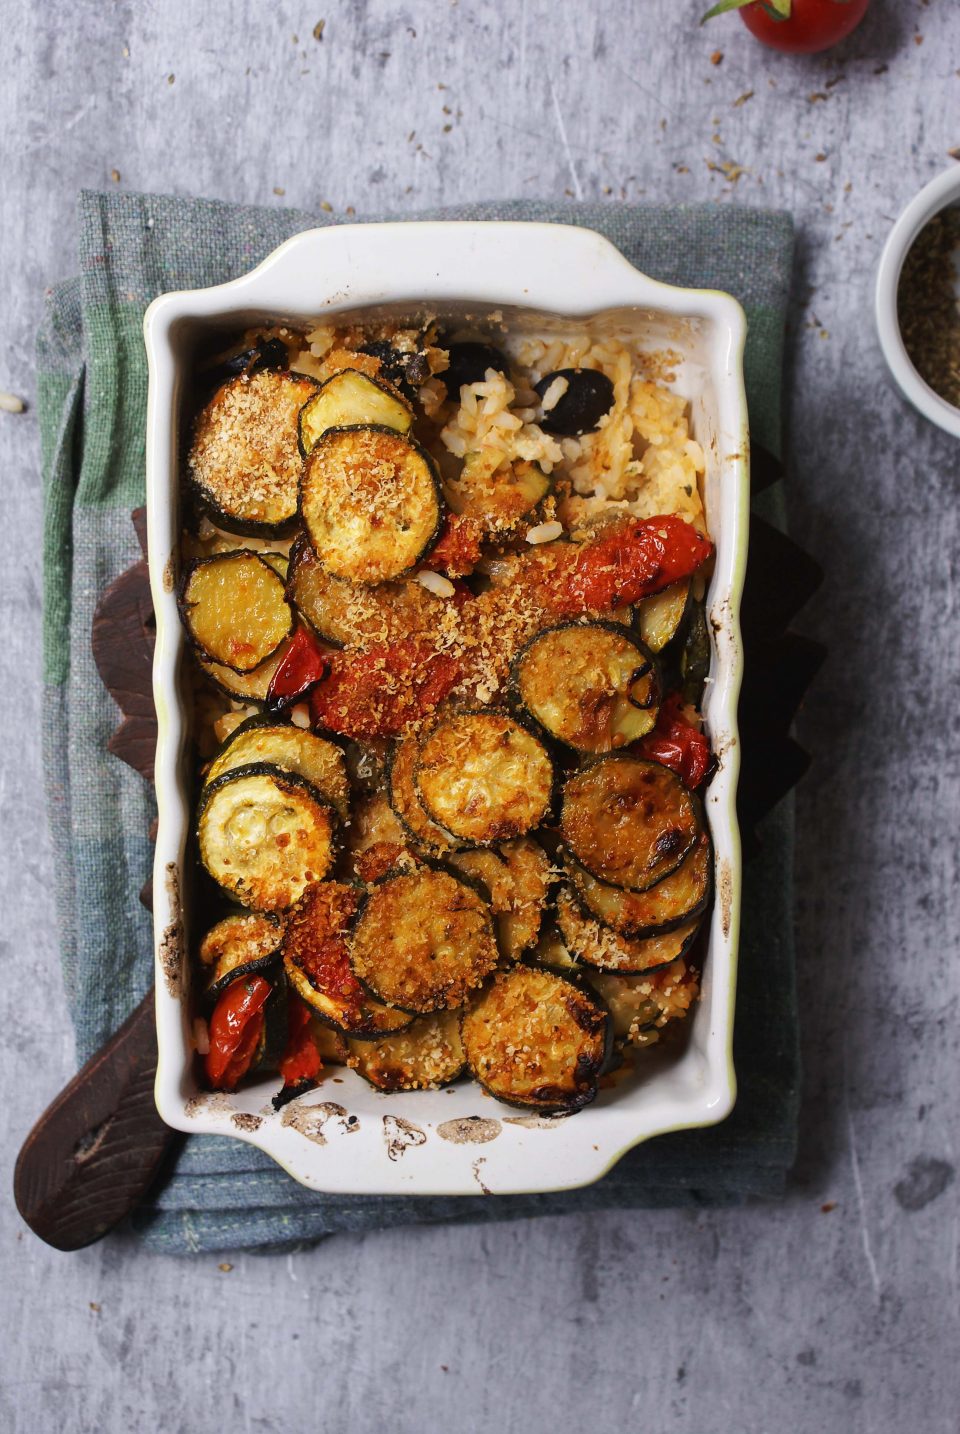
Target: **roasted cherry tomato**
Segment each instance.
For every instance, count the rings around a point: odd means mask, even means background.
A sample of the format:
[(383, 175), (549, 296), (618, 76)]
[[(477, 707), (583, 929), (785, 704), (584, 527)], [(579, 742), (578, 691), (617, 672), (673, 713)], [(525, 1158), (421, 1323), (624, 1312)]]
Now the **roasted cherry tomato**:
[(558, 570), (561, 585), (549, 603), (558, 615), (573, 616), (586, 610), (606, 611), (635, 602), (692, 574), (714, 550), (711, 542), (681, 518), (669, 515), (618, 524), (602, 531), (598, 537), (573, 554), (570, 568)]
[(468, 515), (448, 514), (439, 539), (426, 560), (426, 564), (429, 568), (445, 574), (449, 577), (464, 577), (472, 572), (481, 555), (482, 527), (476, 519)]
[(655, 729), (641, 740), (637, 747), (643, 756), (667, 766), (678, 775), (687, 788), (693, 790), (701, 784), (712, 766), (712, 756), (706, 735), (687, 720), (681, 695), (674, 691), (662, 704)]
[(288, 1006), (288, 1032), (287, 1043), (279, 1068), (285, 1088), (316, 1082), (322, 1070), (322, 1061), (311, 1033), (311, 1014), (307, 1005), (300, 999), (291, 999)]
[(267, 708), (272, 711), (281, 710), (303, 699), (326, 674), (329, 664), (329, 654), (306, 627), (301, 627), (296, 631), (284, 656), (278, 666), (270, 683), (267, 696)]
[(209, 1051), (205, 1059), (207, 1078), (212, 1088), (230, 1092), (248, 1071), (260, 1040), (264, 1021), (263, 1008), (272, 991), (270, 983), (261, 977), (235, 980), (225, 991), (214, 1008), (209, 1027)]
[(754, 36), (770, 47), (786, 53), (816, 53), (827, 49), (845, 39), (862, 20), (871, 0), (721, 0), (705, 18), (733, 9), (739, 9), (741, 19)]
[(330, 674), (311, 691), (309, 702), (313, 726), (358, 739), (402, 734), (411, 723), (430, 713), (452, 689), (460, 673), (460, 664), (453, 658), (437, 650), (430, 639), (420, 634), (394, 643), (373, 645), (362, 652), (348, 651), (330, 654)]

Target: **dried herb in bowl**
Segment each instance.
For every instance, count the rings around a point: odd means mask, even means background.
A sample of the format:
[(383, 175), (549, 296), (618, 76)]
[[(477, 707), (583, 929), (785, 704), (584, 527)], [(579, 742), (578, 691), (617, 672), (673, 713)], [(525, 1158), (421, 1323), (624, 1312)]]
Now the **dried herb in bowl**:
[(956, 263), (960, 249), (960, 208), (947, 208), (932, 218), (918, 235), (904, 262), (898, 289), (897, 312), (901, 334), (910, 359), (920, 376), (944, 400), (960, 409), (960, 306)]

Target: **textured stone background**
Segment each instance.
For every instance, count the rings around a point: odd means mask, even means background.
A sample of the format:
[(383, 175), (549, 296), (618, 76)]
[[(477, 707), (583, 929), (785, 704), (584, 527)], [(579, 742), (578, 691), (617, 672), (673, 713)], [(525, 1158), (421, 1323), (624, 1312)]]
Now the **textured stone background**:
[[(806, 615), (806, 630), (831, 642), (832, 658), (804, 712), (800, 733), (817, 760), (799, 798), (798, 923), (806, 1079), (801, 1158), (783, 1203), (731, 1212), (622, 1214), (337, 1238), (302, 1256), (186, 1261), (151, 1259), (120, 1238), (70, 1258), (45, 1249), (22, 1229), (6, 1195), (0, 1205), (0, 1425), (9, 1431), (262, 1430), (421, 1434), (632, 1428), (718, 1434), (918, 1431), (956, 1434), (960, 1401), (957, 1241), (958, 1043), (958, 592), (957, 447), (910, 412), (887, 386), (870, 319), (872, 276), (882, 240), (899, 209), (960, 142), (960, 11), (953, 0), (877, 0), (861, 30), (829, 59), (787, 60), (758, 49), (734, 16), (698, 31), (699, 0), (303, 3), (78, 0), (62, 7), (0, 0), (4, 166), (0, 208), (0, 387), (33, 397), (33, 335), (44, 285), (74, 270), (73, 197), (79, 186), (123, 186), (263, 203), (403, 210), (477, 197), (541, 195), (766, 203), (794, 211), (801, 239), (790, 345), (791, 510), (794, 533), (826, 563), (829, 581)], [(42, 811), (38, 742), (40, 501), (36, 426), (31, 413), (0, 417), (6, 553), (0, 572), (0, 787), (3, 819), (0, 1187), (31, 1122), (71, 1072), (71, 1048), (52, 929), (51, 860)]]

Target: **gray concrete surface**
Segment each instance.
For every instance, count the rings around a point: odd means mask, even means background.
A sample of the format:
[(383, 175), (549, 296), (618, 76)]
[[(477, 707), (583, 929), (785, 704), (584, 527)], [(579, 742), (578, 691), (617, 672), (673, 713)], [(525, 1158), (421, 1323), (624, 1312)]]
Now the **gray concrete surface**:
[[(700, 0), (298, 3), (83, 0), (55, 7), (1, 0), (3, 180), (0, 196), (0, 387), (33, 398), (33, 335), (45, 284), (74, 270), (73, 194), (81, 186), (124, 186), (274, 204), (399, 210), (475, 197), (538, 195), (771, 203), (794, 211), (801, 234), (791, 338), (791, 508), (794, 531), (829, 567), (829, 582), (807, 614), (807, 630), (831, 642), (833, 657), (805, 711), (801, 734), (818, 759), (799, 799), (798, 927), (806, 1073), (801, 1158), (783, 1203), (728, 1212), (626, 1214), (337, 1238), (302, 1256), (181, 1261), (149, 1258), (121, 1239), (66, 1258), (36, 1243), (0, 1194), (0, 1428), (12, 1431), (323, 1431), (352, 1434), (632, 1429), (710, 1434), (883, 1434), (898, 1429), (954, 1434), (960, 1425), (957, 1235), (958, 958), (957, 813), (960, 806), (957, 447), (916, 418), (887, 387), (871, 327), (871, 277), (883, 237), (899, 208), (960, 142), (960, 10), (952, 0), (877, 0), (858, 35), (827, 59), (785, 60), (757, 48), (735, 16), (698, 31)], [(5, 560), (0, 568), (0, 774), (3, 812), (0, 1088), (0, 1192), (28, 1125), (71, 1072), (71, 1049), (52, 926), (51, 859), (42, 810), (38, 733), (41, 515), (36, 424), (32, 414), (0, 417)]]

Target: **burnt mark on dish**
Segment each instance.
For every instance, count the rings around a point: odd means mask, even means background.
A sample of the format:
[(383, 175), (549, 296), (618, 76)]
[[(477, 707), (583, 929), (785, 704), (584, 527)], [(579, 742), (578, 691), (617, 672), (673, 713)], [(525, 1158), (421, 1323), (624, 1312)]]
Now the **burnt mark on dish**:
[(499, 1120), (474, 1115), (447, 1120), (437, 1126), (437, 1134), (443, 1139), (455, 1144), (487, 1143), (497, 1138), (502, 1133), (502, 1126)]
[(169, 905), (175, 915), (162, 934), (158, 946), (158, 957), (168, 994), (174, 999), (180, 1001), (183, 994), (183, 971), (185, 944), (182, 913), (179, 870), (176, 863), (171, 862), (166, 865), (165, 883)]
[(389, 1160), (397, 1162), (409, 1147), (421, 1146), (427, 1141), (426, 1133), (418, 1126), (400, 1116), (387, 1115), (383, 1117), (383, 1132)]

